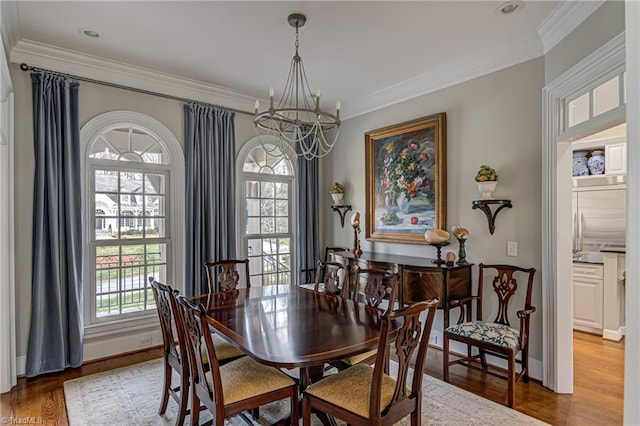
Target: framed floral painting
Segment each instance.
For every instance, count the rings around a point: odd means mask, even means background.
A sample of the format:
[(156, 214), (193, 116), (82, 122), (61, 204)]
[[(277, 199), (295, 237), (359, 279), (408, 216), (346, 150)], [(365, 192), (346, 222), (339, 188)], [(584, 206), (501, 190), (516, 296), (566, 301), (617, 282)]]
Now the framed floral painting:
[(372, 241), (425, 244), (424, 233), (427, 229), (435, 228), (446, 229), (446, 112), (438, 114), (375, 130), (365, 133), (366, 173), (366, 239)]

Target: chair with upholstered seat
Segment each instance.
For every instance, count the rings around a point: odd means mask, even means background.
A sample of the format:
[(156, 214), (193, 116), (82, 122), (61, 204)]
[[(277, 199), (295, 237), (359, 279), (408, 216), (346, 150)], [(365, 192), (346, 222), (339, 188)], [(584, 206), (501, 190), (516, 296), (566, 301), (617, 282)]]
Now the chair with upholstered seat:
[[(438, 300), (426, 302), (418, 302), (410, 306), (387, 312), (382, 316), (380, 337), (375, 365), (359, 364), (312, 384), (305, 389), (303, 399), (303, 424), (307, 426), (311, 424), (311, 410), (319, 411), (340, 419), (351, 425), (384, 425), (393, 424), (410, 414), (412, 426), (419, 425), (421, 420), (423, 368), (430, 334)], [(392, 350), (398, 361), (397, 373), (388, 375), (384, 373), (385, 358), (389, 356)], [(410, 384), (407, 383), (410, 360), (415, 355), (415, 373)], [(421, 321), (421, 314), (427, 310), (426, 316)], [(392, 324), (400, 324), (399, 329), (395, 330)]]
[[(387, 311), (394, 308), (398, 284), (400, 279), (399, 274), (392, 274), (384, 270), (378, 269), (372, 269), (356, 268), (355, 278), (353, 288), (353, 300), (359, 303), (362, 298), (367, 306)], [(371, 364), (375, 361), (377, 350), (373, 350), (344, 359), (332, 364), (340, 369), (344, 369), (350, 366), (360, 363), (367, 363)]]
[(214, 292), (234, 289), (239, 286), (242, 287), (241, 283), (245, 281), (245, 287), (250, 288), (249, 259), (239, 260), (225, 260), (214, 262), (205, 262), (204, 265), (207, 273), (209, 288), (209, 292)]
[[(449, 366), (455, 364), (461, 364), (507, 380), (508, 384), (508, 406), (513, 408), (516, 383), (521, 377), (525, 383), (529, 380), (528, 361), (529, 325), (531, 315), (536, 309), (531, 304), (533, 282), (535, 271), (534, 267), (527, 269), (509, 265), (489, 265), (479, 264), (478, 295), (456, 300), (450, 301), (450, 308), (459, 307), (461, 311), (458, 323), (445, 329), (443, 335), (443, 360), (444, 366), (443, 375), (444, 381), (449, 381)], [(486, 269), (494, 272), (492, 283), (493, 289), (498, 299), (497, 314), (493, 322), (483, 321), (483, 286)], [(526, 292), (523, 298), (525, 308), (517, 311), (517, 317), (521, 320), (519, 329), (511, 326), (508, 317), (510, 301), (516, 298), (518, 286), (517, 275), (526, 280)], [(468, 356), (451, 361), (449, 359), (449, 349), (451, 339), (468, 345)], [(507, 360), (507, 375), (500, 374), (490, 369), (486, 359), (487, 354)], [(465, 322), (466, 304), (476, 299), (477, 307), (477, 321)], [(472, 355), (471, 347), (477, 347), (480, 353)], [(521, 372), (516, 374), (516, 363), (521, 365)], [(480, 360), (480, 367), (471, 362)], [(515, 358), (521, 352), (521, 359)]]
[(344, 265), (334, 262), (318, 262), (318, 263), (314, 286), (314, 291), (337, 295), (341, 295), (346, 298), (350, 297), (349, 265)]
[[(182, 332), (182, 328), (180, 324), (180, 318), (177, 314), (178, 308), (176, 301), (176, 296), (179, 292), (166, 285), (159, 283), (149, 276), (149, 281), (153, 292), (160, 321), (163, 340), (164, 364), (164, 381), (163, 392), (159, 414), (163, 414), (166, 410), (169, 395), (179, 404), (178, 416), (176, 420), (176, 424), (182, 425), (186, 416), (189, 412), (187, 408), (187, 395), (182, 392), (189, 387), (189, 368), (188, 357), (184, 351), (186, 340)], [(218, 360), (223, 363), (242, 357), (244, 353), (221, 337), (214, 334), (212, 336)], [(180, 385), (175, 387), (172, 386), (172, 369), (180, 375)], [(208, 364), (208, 354), (204, 351), (201, 355), (204, 365)], [(173, 323), (175, 326), (176, 335), (174, 335)]]
[[(298, 391), (296, 382), (277, 369), (261, 364), (249, 357), (243, 357), (223, 365), (219, 364), (208, 327), (206, 312), (202, 304), (196, 306), (184, 297), (178, 296), (179, 313), (184, 334), (187, 338), (191, 378), (191, 426), (199, 423), (200, 403), (214, 415), (213, 424), (220, 426), (224, 425), (224, 419), (248, 410), (252, 410), (264, 404), (282, 399), (289, 398), (291, 403), (291, 425), (298, 424)], [(204, 364), (199, 355), (203, 350), (208, 354), (209, 370)]]

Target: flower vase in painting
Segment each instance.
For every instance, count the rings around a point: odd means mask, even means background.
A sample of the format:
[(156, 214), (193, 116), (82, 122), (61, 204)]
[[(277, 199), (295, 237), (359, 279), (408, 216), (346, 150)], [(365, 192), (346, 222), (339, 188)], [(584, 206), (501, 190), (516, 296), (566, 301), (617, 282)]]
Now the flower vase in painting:
[(377, 158), (381, 160), (376, 170), (378, 189), (384, 195), (379, 198), (384, 201), (384, 207), (376, 211), (378, 222), (390, 230), (399, 229), (405, 232), (423, 233), (426, 226), (433, 226), (433, 219), (432, 215), (434, 196), (432, 189), (433, 175), (429, 171), (430, 166), (433, 162), (431, 152), (433, 148), (424, 132), (415, 132), (415, 135), (411, 133), (386, 139), (379, 145), (380, 154)]

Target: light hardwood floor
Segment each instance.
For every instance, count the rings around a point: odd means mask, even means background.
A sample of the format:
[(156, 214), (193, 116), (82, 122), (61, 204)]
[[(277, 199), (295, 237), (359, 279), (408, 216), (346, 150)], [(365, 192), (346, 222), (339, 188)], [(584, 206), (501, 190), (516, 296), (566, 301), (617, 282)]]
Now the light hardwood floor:
[[(596, 336), (574, 332), (574, 394), (568, 395), (555, 394), (534, 381), (517, 384), (515, 409), (554, 425), (611, 425), (622, 424), (623, 392), (624, 344), (606, 341)], [(63, 389), (63, 381), (161, 357), (161, 348), (152, 348), (144, 351), (89, 363), (79, 368), (32, 379), (21, 378), (11, 391), (0, 396), (0, 417), (22, 419), (28, 417), (44, 419), (42, 424), (59, 425), (68, 425)], [(506, 404), (506, 381), (460, 366), (453, 366), (450, 371), (451, 383), (486, 398), (502, 404)], [(437, 378), (442, 378), (442, 352), (429, 348), (425, 372)]]

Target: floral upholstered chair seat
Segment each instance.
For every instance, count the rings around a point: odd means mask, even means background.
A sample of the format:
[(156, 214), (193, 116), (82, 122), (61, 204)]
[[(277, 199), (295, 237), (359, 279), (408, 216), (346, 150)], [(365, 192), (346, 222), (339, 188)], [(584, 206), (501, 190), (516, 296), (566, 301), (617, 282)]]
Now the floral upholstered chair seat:
[(493, 323), (481, 321), (475, 321), (451, 326), (445, 330), (449, 333), (464, 337), (472, 338), (472, 339), (489, 343), (506, 348), (516, 348), (519, 344), (519, 330), (509, 326), (497, 323)]

